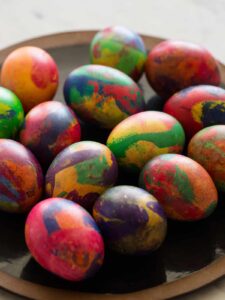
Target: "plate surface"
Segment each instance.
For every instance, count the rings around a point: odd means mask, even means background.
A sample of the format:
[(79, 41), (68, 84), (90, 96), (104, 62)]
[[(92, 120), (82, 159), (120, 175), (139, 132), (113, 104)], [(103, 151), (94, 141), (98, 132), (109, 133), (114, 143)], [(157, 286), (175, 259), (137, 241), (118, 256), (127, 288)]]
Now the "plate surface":
[[(162, 299), (189, 291), (201, 286), (224, 274), (221, 270), (215, 270), (219, 258), (225, 255), (225, 205), (221, 202), (214, 214), (206, 220), (193, 223), (185, 223), (169, 222), (167, 238), (161, 248), (147, 256), (139, 257), (125, 257), (106, 252), (105, 264), (95, 277), (81, 283), (71, 283), (58, 278), (41, 268), (31, 257), (26, 247), (24, 239), (24, 226), (25, 216), (11, 215), (0, 213), (0, 271), (0, 285), (7, 289), (34, 299), (43, 299), (43, 292), (47, 293), (44, 299), (60, 299), (57, 290), (45, 288), (46, 287), (59, 288), (65, 290), (98, 293), (98, 295), (90, 294), (85, 296), (85, 299), (101, 299), (100, 294), (109, 293), (123, 293), (123, 299), (131, 299), (127, 293), (138, 291), (139, 299), (152, 298)], [(50, 36), (25, 42), (24, 44), (36, 45), (47, 49), (56, 61), (60, 70), (60, 86), (55, 99), (63, 102), (62, 86), (67, 75), (75, 68), (81, 65), (89, 63), (89, 50), (88, 43), (95, 32), (82, 33), (70, 33)], [(162, 103), (149, 86), (144, 76), (140, 82), (148, 108), (156, 110), (160, 110)], [(86, 126), (83, 129), (83, 139), (92, 139), (104, 142), (109, 132)], [(138, 178), (130, 177), (126, 174), (120, 174), (119, 183), (136, 184)], [(64, 299), (73, 299), (81, 299), (81, 295), (72, 292), (64, 293)], [(144, 37), (148, 48), (160, 41), (160, 39), (148, 37)], [(22, 43), (0, 52), (0, 63), (12, 49), (22, 45)], [(196, 275), (200, 278), (200, 282), (195, 280)], [(207, 275), (207, 270), (211, 271), (211, 276)], [(23, 284), (25, 289), (20, 290)], [(120, 294), (117, 299), (122, 299)], [(225, 198), (221, 195), (221, 201)], [(52, 292), (55, 296), (51, 298)], [(205, 266), (206, 270), (202, 270)]]

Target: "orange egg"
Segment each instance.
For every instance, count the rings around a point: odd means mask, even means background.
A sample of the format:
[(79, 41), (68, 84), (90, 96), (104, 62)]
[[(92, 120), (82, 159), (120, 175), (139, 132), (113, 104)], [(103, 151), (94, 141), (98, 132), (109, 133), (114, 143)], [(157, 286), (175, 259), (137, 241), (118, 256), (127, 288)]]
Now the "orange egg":
[(15, 93), (21, 101), (25, 111), (26, 112), (38, 104), (45, 101), (52, 100), (56, 92), (58, 85), (58, 69), (56, 64), (52, 57), (45, 51), (39, 48), (38, 47), (27, 47), (22, 47), (11, 52), (5, 60), (2, 67), (0, 81), (1, 85), (9, 89)]

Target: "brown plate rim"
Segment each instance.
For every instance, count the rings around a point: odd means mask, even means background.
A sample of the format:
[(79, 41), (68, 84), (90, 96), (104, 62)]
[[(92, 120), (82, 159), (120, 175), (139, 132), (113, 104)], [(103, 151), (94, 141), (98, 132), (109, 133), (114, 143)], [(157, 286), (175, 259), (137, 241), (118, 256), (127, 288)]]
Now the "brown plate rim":
[[(0, 270), (0, 287), (13, 293), (33, 299), (40, 300), (63, 300), (101, 300), (105, 299), (114, 300), (146, 300), (167, 299), (184, 294), (197, 289), (206, 285), (221, 277), (225, 274), (225, 256), (216, 260), (205, 267), (189, 275), (171, 282), (158, 285), (158, 286), (136, 292), (123, 294), (100, 294), (69, 291), (49, 287), (31, 282), (15, 277)], [(20, 42), (6, 48), (0, 50), (0, 65), (10, 52), (19, 47), (30, 45), (48, 49), (67, 46), (88, 44), (96, 33), (96, 30), (89, 30), (87, 31), (80, 31), (62, 32), (38, 37)], [(141, 34), (147, 48), (150, 49), (160, 42), (164, 40), (163, 38), (155, 37)], [(222, 77), (222, 83), (225, 83), (225, 65), (219, 62), (219, 65)]]

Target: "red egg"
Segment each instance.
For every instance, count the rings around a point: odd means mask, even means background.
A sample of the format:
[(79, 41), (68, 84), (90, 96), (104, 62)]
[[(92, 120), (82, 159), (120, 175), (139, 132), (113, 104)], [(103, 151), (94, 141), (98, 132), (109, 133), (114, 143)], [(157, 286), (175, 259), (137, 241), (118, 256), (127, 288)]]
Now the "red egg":
[(163, 111), (175, 117), (182, 125), (185, 131), (187, 138), (190, 138), (196, 133), (203, 128), (213, 125), (220, 124), (225, 124), (225, 90), (222, 88), (209, 85), (198, 85), (200, 86), (195, 86), (184, 89), (181, 91), (174, 94), (166, 103)]
[(1, 75), (0, 82), (2, 86), (7, 88), (14, 92), (21, 101), (25, 112), (28, 112), (31, 108), (40, 103), (45, 101), (52, 100), (56, 92), (58, 85), (58, 68), (52, 57), (45, 51), (39, 48), (38, 47), (27, 47), (22, 47), (15, 50), (7, 56), (3, 64), (1, 71)]
[(149, 52), (146, 64), (146, 73), (148, 81), (154, 90), (162, 97), (167, 98), (174, 94), (176, 92), (189, 86), (203, 84), (220, 85), (220, 75), (217, 63), (216, 61), (210, 52), (204, 48), (188, 42), (167, 40), (157, 45)]
[(30, 212), (26, 221), (25, 230), (25, 235), (26, 243), (32, 255), (41, 266), (47, 270), (65, 279), (72, 281), (79, 281), (85, 279), (94, 275), (102, 265), (104, 257), (104, 245), (103, 240), (96, 223), (89, 213), (84, 209), (71, 201), (60, 198), (51, 198), (40, 202)]

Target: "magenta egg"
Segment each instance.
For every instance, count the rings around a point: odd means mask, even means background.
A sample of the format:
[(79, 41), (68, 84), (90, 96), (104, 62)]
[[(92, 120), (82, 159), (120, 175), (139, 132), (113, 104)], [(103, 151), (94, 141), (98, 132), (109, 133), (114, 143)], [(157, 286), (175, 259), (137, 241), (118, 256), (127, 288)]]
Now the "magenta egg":
[(104, 259), (104, 245), (102, 237), (94, 220), (88, 212), (80, 206), (68, 200), (60, 198), (51, 198), (40, 202), (32, 209), (27, 218), (25, 228), (25, 235), (26, 243), (34, 259), (45, 269), (65, 279), (72, 281), (79, 281), (92, 276), (98, 271), (102, 264)]

